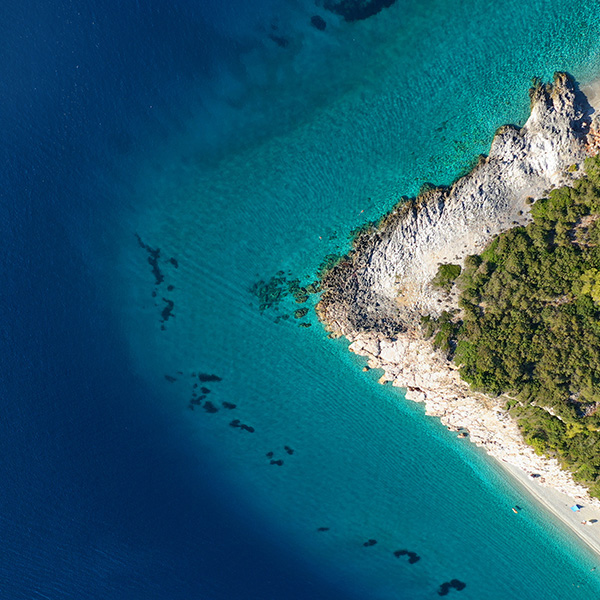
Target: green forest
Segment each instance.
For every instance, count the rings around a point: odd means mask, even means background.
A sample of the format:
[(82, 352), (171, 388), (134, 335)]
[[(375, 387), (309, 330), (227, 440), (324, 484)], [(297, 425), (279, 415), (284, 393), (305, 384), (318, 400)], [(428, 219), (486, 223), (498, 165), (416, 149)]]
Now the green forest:
[(581, 482), (587, 485), (593, 495), (600, 497), (600, 332), (600, 158), (590, 158), (585, 161), (585, 176), (571, 186), (557, 189), (531, 206), (534, 221), (525, 227), (516, 227), (496, 237), (481, 254), (467, 257), (462, 273), (457, 266), (442, 265), (433, 284), (445, 288), (456, 285), (460, 293), (459, 311), (443, 314), (438, 320), (423, 318), (423, 332), (459, 366), (461, 375), (473, 388), (494, 395), (506, 394), (508, 409), (517, 421), (526, 440), (538, 453), (556, 457)]

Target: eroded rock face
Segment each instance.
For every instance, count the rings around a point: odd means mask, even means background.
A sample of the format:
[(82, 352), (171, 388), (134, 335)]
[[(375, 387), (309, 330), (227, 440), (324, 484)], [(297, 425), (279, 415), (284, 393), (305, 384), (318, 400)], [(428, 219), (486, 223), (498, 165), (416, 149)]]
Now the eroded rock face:
[(427, 314), (438, 315), (442, 310), (457, 307), (457, 299), (430, 285), (440, 263), (463, 263), (466, 256), (480, 252), (494, 236), (520, 223), (530, 222), (528, 199), (542, 198), (552, 188), (570, 183), (583, 171), (568, 172), (568, 167), (585, 159), (592, 108), (567, 74), (557, 73), (552, 85), (536, 87), (531, 93), (532, 106), (530, 118), (521, 130), (507, 125), (496, 133), (488, 157), (482, 157), (473, 171), (448, 188), (432, 190), (414, 200), (408, 200), (395, 207), (376, 230), (361, 234), (349, 256), (323, 277), (324, 294), (317, 308), (320, 317), (334, 335), (343, 335), (351, 341), (350, 350), (368, 358), (368, 367), (384, 369), (381, 383), (388, 381), (407, 390), (406, 398), (426, 403), (426, 414), (438, 417), (451, 429), (468, 429), (470, 439), (497, 458), (531, 473), (541, 474), (545, 484), (600, 507), (554, 460), (538, 456), (525, 444), (516, 424), (503, 409), (505, 401), (474, 393), (461, 378), (455, 366), (423, 339), (420, 330), (420, 317)]
[(565, 171), (569, 166), (585, 160), (591, 108), (585, 97), (566, 74), (556, 73), (553, 85), (540, 86), (531, 91), (532, 108), (530, 117), (522, 129), (506, 125), (499, 129), (492, 143), (489, 155), (481, 158), (477, 166), (449, 188), (434, 189), (415, 199), (402, 202), (388, 214), (376, 232), (367, 232), (358, 238), (349, 259), (330, 271), (323, 281), (325, 292), (319, 307), (322, 317), (336, 334), (344, 334), (361, 331), (377, 331), (391, 335), (413, 328), (422, 314), (437, 315), (449, 305), (444, 293), (430, 285), (440, 263), (462, 263), (467, 255), (479, 253), (494, 236), (518, 223), (525, 224), (530, 220), (528, 198), (537, 199), (553, 188), (570, 182), (579, 174)]

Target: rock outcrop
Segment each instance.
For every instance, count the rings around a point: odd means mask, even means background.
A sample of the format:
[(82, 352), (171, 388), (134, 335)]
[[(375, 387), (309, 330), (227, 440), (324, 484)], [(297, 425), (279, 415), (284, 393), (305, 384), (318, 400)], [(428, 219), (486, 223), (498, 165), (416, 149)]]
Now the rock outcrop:
[(399, 204), (384, 218), (378, 227), (359, 236), (352, 251), (323, 277), (324, 293), (318, 307), (320, 317), (334, 336), (343, 335), (351, 341), (350, 350), (369, 358), (369, 367), (384, 369), (382, 380), (407, 389), (407, 398), (425, 402), (427, 414), (440, 417), (452, 429), (469, 429), (469, 438), (497, 458), (540, 476), (541, 482), (574, 496), (590, 501), (585, 489), (574, 482), (569, 474), (561, 470), (556, 461), (538, 456), (523, 440), (518, 428), (503, 408), (505, 401), (474, 393), (460, 377), (456, 367), (424, 340), (420, 332), (421, 315), (438, 315), (442, 310), (457, 307), (455, 298), (430, 285), (440, 263), (463, 263), (466, 256), (480, 252), (494, 236), (514, 226), (528, 223), (530, 202), (543, 196), (552, 188), (570, 183), (583, 169), (569, 169), (574, 164), (581, 164), (588, 155), (588, 134), (592, 125), (593, 109), (568, 75), (557, 72), (552, 85), (538, 85), (531, 90), (531, 115), (522, 129), (506, 125), (496, 132), (488, 157), (481, 157), (475, 169), (448, 188), (437, 188)]

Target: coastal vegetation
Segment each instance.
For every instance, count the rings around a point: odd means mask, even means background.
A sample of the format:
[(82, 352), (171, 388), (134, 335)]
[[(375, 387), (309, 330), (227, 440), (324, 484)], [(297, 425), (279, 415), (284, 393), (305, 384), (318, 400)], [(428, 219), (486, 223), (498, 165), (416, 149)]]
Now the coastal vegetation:
[(443, 264), (433, 284), (447, 288), (455, 284), (459, 292), (459, 312), (442, 314), (438, 319), (423, 318), (423, 332), (458, 365), (462, 376), (474, 389), (495, 395), (506, 395), (508, 408), (517, 421), (525, 439), (538, 453), (556, 457), (563, 466), (571, 471), (577, 481), (587, 484), (592, 494), (600, 497), (600, 321), (600, 160), (596, 157), (585, 161), (585, 175), (571, 186), (554, 190), (531, 206), (533, 222), (525, 227), (516, 227), (496, 237), (481, 254), (467, 257), (462, 273), (451, 279), (457, 270)]

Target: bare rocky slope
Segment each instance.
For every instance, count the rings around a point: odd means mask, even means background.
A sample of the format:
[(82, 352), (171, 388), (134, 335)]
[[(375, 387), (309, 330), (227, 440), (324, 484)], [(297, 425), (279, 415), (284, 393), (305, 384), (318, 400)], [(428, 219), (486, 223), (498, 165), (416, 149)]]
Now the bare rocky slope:
[(427, 414), (441, 417), (444, 423), (454, 429), (468, 429), (472, 441), (485, 447), (490, 454), (540, 477), (541, 482), (591, 503), (584, 488), (576, 484), (567, 472), (561, 471), (556, 461), (538, 456), (524, 443), (516, 425), (503, 408), (505, 400), (473, 393), (454, 367), (420, 335), (421, 315), (437, 315), (444, 309), (456, 307), (456, 300), (430, 284), (441, 263), (462, 264), (466, 256), (480, 252), (494, 236), (514, 226), (528, 222), (530, 201), (545, 196), (550, 189), (569, 183), (583, 171), (572, 169), (573, 164), (581, 165), (588, 154), (590, 140), (596, 128), (592, 107), (567, 74), (557, 72), (551, 85), (539, 85), (531, 90), (531, 115), (522, 129), (505, 125), (496, 133), (488, 157), (482, 157), (475, 168), (448, 188), (438, 188), (396, 206), (382, 221), (378, 227), (359, 236), (350, 254), (323, 277), (323, 295), (318, 307), (318, 314), (334, 336), (343, 335), (351, 341), (350, 350), (369, 358), (369, 367), (384, 369), (382, 380), (407, 389), (407, 398), (426, 403)]

